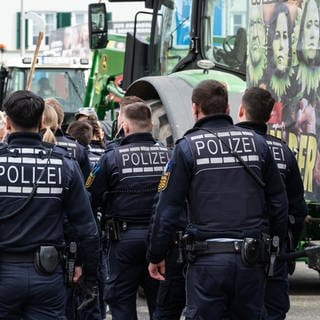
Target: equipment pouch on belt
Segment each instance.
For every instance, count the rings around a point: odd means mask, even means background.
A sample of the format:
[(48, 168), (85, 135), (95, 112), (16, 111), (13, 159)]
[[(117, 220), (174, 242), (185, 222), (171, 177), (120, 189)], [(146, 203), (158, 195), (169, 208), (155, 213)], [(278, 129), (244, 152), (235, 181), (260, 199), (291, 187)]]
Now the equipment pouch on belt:
[(106, 240), (115, 241), (119, 241), (121, 237), (120, 232), (120, 225), (119, 221), (114, 220), (116, 219), (110, 218), (112, 219), (107, 219), (105, 223), (105, 226)]
[(59, 262), (59, 253), (57, 249), (53, 246), (40, 246), (37, 250), (35, 254), (35, 262), (34, 260), (36, 270), (41, 274), (48, 275), (52, 274), (55, 270)]
[(182, 239), (185, 252), (185, 258), (187, 262), (191, 264), (195, 262), (197, 256), (195, 252), (194, 244), (194, 240), (193, 236), (189, 234), (185, 234)]
[(265, 262), (265, 255), (266, 255), (264, 242), (261, 240), (253, 238), (244, 238), (241, 249), (241, 257), (243, 262), (247, 265), (251, 266), (256, 264)]

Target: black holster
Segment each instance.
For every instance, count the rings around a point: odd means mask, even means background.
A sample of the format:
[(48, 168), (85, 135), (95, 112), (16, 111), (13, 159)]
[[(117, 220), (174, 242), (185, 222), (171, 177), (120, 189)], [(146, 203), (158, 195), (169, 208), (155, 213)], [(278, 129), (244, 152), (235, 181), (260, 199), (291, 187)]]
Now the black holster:
[(57, 249), (53, 246), (41, 246), (36, 250), (35, 254), (34, 265), (35, 263), (35, 268), (37, 272), (43, 275), (49, 275), (53, 274), (56, 268), (59, 263), (59, 253)]
[(70, 243), (66, 246), (64, 256), (64, 265), (65, 285), (70, 288), (73, 284), (73, 279), (76, 262), (77, 256), (77, 250), (78, 244), (74, 241), (70, 241)]
[(244, 238), (244, 239), (241, 246), (241, 256), (242, 260), (245, 265), (252, 266), (258, 264), (263, 264), (268, 262), (268, 248), (267, 250), (268, 243), (266, 243), (266, 241), (260, 239), (252, 238)]
[(121, 240), (120, 228), (120, 224), (119, 221), (118, 221), (113, 218), (107, 218), (104, 223), (105, 237), (107, 241), (117, 241)]
[(178, 251), (178, 255), (177, 258), (176, 263), (181, 264), (183, 264), (184, 263), (186, 259), (185, 255), (183, 235), (183, 231), (179, 230), (181, 231), (177, 231), (175, 235), (175, 239), (174, 244)]

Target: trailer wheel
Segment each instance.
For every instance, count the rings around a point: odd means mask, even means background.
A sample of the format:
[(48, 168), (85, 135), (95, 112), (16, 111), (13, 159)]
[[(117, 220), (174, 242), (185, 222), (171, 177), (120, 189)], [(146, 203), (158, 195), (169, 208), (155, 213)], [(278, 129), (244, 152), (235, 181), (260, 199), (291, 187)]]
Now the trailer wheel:
[(150, 100), (145, 102), (151, 107), (152, 111), (152, 118), (154, 126), (153, 129), (153, 134), (154, 138), (158, 140), (166, 146), (169, 147), (173, 147), (174, 143), (174, 141), (170, 124), (167, 117), (165, 109), (160, 100)]

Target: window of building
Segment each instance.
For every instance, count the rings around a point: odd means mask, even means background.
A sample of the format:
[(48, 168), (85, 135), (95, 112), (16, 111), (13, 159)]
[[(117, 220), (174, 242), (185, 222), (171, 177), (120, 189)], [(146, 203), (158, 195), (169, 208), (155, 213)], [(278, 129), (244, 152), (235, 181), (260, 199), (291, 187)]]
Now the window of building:
[[(33, 13), (40, 17), (37, 19), (26, 19), (26, 47), (31, 50), (35, 48), (37, 41), (39, 33), (41, 30), (41, 24), (40, 19), (43, 19), (44, 27), (44, 39), (41, 46), (42, 49), (46, 50), (49, 43), (49, 39), (51, 32), (59, 28), (65, 28), (63, 27), (85, 24), (88, 22), (88, 13), (84, 11), (72, 12), (38, 12), (34, 11)], [(21, 48), (20, 47), (20, 14), (21, 13), (17, 12), (17, 49)]]
[(233, 34), (236, 34), (238, 29), (241, 27), (243, 27), (243, 15), (241, 14), (234, 14), (233, 17), (232, 21), (233, 23)]

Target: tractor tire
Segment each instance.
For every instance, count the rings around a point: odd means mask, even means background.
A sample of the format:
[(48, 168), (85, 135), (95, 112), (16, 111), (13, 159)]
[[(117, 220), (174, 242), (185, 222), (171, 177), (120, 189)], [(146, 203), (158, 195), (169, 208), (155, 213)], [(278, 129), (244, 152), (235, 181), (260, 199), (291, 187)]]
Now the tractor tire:
[(160, 100), (150, 100), (145, 102), (151, 107), (152, 111), (152, 118), (154, 126), (153, 125), (153, 130), (152, 132), (155, 139), (158, 140), (167, 147), (172, 148), (174, 145), (174, 141), (172, 133), (172, 129), (167, 117), (165, 109)]

